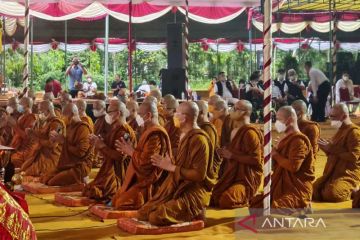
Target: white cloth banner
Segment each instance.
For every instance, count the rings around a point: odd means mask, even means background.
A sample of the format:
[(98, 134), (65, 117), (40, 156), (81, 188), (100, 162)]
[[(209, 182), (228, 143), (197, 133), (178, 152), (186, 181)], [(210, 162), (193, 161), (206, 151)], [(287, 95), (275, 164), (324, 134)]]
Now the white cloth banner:
[(137, 42), (136, 44), (136, 48), (143, 51), (149, 52), (158, 51), (162, 50), (166, 48), (166, 44), (164, 43), (157, 43), (155, 44), (151, 43)]
[[(88, 43), (84, 43), (82, 44), (67, 44), (67, 51), (72, 52), (79, 52), (87, 50), (90, 46), (90, 44)], [(65, 43), (60, 43), (58, 46), (59, 49), (65, 51)]]
[(301, 43), (293, 43), (289, 44), (285, 43), (275, 43), (275, 46), (279, 49), (285, 51), (292, 51), (298, 49), (301, 45)]
[[(125, 43), (123, 44), (109, 44), (108, 47), (108, 52), (110, 53), (114, 53), (122, 51), (126, 49), (127, 48), (127, 44)], [(96, 44), (96, 45), (99, 50), (104, 51), (105, 49), (105, 48), (104, 44)]]
[(237, 43), (225, 43), (227, 44), (221, 43), (220, 44), (214, 43), (210, 43), (208, 44), (211, 49), (215, 51), (224, 52), (230, 52), (236, 49), (237, 45)]

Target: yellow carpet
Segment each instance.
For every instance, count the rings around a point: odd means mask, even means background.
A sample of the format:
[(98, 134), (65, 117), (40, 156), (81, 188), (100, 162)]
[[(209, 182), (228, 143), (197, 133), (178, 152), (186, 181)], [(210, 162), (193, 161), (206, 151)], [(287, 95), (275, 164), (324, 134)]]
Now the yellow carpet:
[[(87, 207), (72, 208), (55, 205), (53, 201), (54, 197), (52, 193), (51, 195), (27, 195), (26, 198), (29, 204), (31, 218), (36, 228), (38, 239), (49, 239), (53, 240), (58, 239), (64, 240), (69, 239), (149, 239), (222, 239), (226, 240), (235, 239), (250, 239), (267, 240), (274, 239), (278, 240), (287, 239), (285, 240), (322, 239), (350, 240), (360, 239), (360, 210), (351, 210), (351, 202), (335, 203), (313, 203), (314, 213), (306, 216), (317, 219), (322, 218), (326, 226), (326, 229), (321, 224), (319, 228), (303, 228), (298, 226), (295, 228), (263, 230), (257, 233), (244, 229), (239, 229), (236, 223), (239, 219), (248, 215), (248, 209), (222, 210), (208, 209), (206, 213), (207, 217), (206, 226), (202, 231), (153, 236), (141, 235), (130, 235), (118, 229), (116, 225), (116, 220), (106, 220), (103, 222), (92, 215), (87, 211)], [(316, 164), (316, 173), (317, 177), (321, 175), (326, 161), (324, 154), (320, 151)], [(334, 132), (328, 124), (322, 126), (322, 137), (329, 138)], [(96, 171), (94, 170), (91, 177), (95, 177)]]

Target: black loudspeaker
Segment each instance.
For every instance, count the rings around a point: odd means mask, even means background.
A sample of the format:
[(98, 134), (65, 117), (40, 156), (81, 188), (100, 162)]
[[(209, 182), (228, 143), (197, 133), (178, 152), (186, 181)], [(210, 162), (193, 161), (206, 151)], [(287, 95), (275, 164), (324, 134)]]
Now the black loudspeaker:
[(167, 28), (167, 47), (168, 65), (168, 69), (179, 68), (184, 68), (185, 66), (185, 47), (184, 28), (184, 24), (182, 23), (168, 23)]
[(181, 68), (174, 68), (172, 69), (164, 69), (162, 72), (162, 77), (161, 75), (162, 83), (162, 95), (164, 96), (167, 94), (171, 94), (177, 98), (181, 100), (182, 94), (186, 92), (185, 77), (185, 69)]

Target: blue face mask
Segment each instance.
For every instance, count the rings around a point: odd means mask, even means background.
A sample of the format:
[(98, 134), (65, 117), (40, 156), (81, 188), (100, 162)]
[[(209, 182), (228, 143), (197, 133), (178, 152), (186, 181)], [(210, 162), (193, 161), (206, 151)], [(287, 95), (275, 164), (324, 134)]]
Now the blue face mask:
[(24, 111), (24, 107), (21, 105), (19, 105), (18, 108), (18, 112), (23, 113)]

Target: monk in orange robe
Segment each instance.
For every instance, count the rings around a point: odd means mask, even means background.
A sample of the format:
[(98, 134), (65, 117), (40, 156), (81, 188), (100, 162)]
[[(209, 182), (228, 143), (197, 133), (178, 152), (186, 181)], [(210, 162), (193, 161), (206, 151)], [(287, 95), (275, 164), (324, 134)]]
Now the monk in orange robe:
[(90, 128), (92, 133), (94, 132), (94, 124), (92, 119), (87, 115), (86, 111), (87, 105), (86, 101), (82, 99), (78, 99), (75, 103), (79, 111), (79, 115), (81, 120), (85, 123), (89, 125)]
[(171, 145), (172, 147), (172, 151), (173, 155), (176, 155), (180, 137), (180, 130), (179, 128), (175, 126), (174, 119), (174, 114), (179, 104), (175, 97), (174, 96), (169, 94), (169, 95), (164, 96), (163, 100), (164, 112), (166, 120), (165, 127), (166, 130), (170, 138)]
[(138, 119), (138, 111), (139, 107), (137, 102), (133, 100), (131, 100), (126, 103), (126, 106), (129, 112), (129, 117), (127, 118), (127, 122), (130, 126), (135, 132), (137, 135), (140, 124), (144, 124), (141, 122), (139, 124)]
[(227, 103), (217, 95), (213, 95), (208, 101), (209, 105), (209, 111), (211, 115), (211, 123), (213, 123), (217, 131), (220, 144), (220, 146), (226, 146), (231, 143), (230, 139), (231, 131), (236, 127), (234, 123), (229, 116)]
[(360, 189), (359, 191), (358, 189), (354, 191), (352, 195), (352, 208), (360, 208)]
[(147, 96), (144, 100), (144, 102), (152, 102), (156, 103), (158, 111), (158, 114), (159, 124), (164, 127), (166, 122), (166, 119), (164, 113), (164, 109), (160, 102), (156, 99), (158, 98), (148, 95), (150, 96)]
[(150, 91), (149, 96), (155, 97), (157, 101), (158, 112), (159, 116), (161, 116), (165, 118), (166, 121), (166, 115), (165, 106), (163, 105), (163, 101), (161, 91), (158, 89), (154, 89)]
[(332, 121), (331, 124), (333, 127), (338, 128), (338, 130), (331, 140), (319, 139), (319, 148), (324, 151), (327, 156), (327, 160), (323, 174), (314, 184), (314, 190), (313, 199), (317, 201), (340, 202), (349, 200), (352, 193), (360, 184), (360, 128), (351, 122), (349, 115), (349, 111), (346, 105), (342, 103), (334, 105), (331, 111), (330, 116)]
[(129, 114), (124, 103), (123, 103), (118, 100), (112, 100), (108, 107), (108, 112), (106, 117), (107, 121), (110, 125), (110, 130), (100, 137), (94, 134), (90, 136), (91, 144), (95, 146), (96, 151), (100, 152), (104, 159), (104, 161), (97, 175), (93, 181), (86, 186), (83, 192), (83, 195), (96, 200), (110, 200), (124, 181), (125, 173), (131, 157), (117, 151), (115, 147), (115, 141), (125, 137), (130, 144), (135, 145), (136, 141), (136, 137), (134, 132), (126, 122), (126, 116)]
[(223, 172), (214, 188), (212, 196), (213, 205), (217, 207), (229, 209), (230, 208), (248, 207), (249, 201), (253, 198), (259, 189), (263, 174), (263, 165), (264, 161), (263, 156), (263, 134), (257, 127), (250, 123), (250, 118), (252, 111), (252, 104), (246, 100), (240, 100), (235, 105), (233, 110), (230, 114), (232, 120), (237, 122), (239, 127), (234, 129), (231, 134), (231, 142), (229, 146), (221, 148), (218, 152), (224, 160), (223, 165)]
[(176, 122), (180, 124), (180, 128), (182, 133), (177, 155), (174, 158), (168, 155), (162, 156), (156, 154), (151, 157), (152, 164), (167, 171), (168, 175), (158, 191), (151, 200), (144, 205), (138, 212), (138, 219), (144, 221), (149, 221), (151, 224), (159, 226), (168, 225), (204, 218), (204, 208), (209, 205), (211, 192), (216, 180), (213, 170), (213, 158), (212, 154), (213, 150), (209, 139), (206, 133), (198, 127), (197, 122), (199, 111), (197, 105), (193, 102), (183, 102), (177, 109), (175, 114)]
[[(284, 106), (279, 109), (276, 115), (277, 121), (275, 125), (278, 132), (284, 132), (284, 134), (279, 140), (276, 147), (272, 149), (273, 168), (273, 172), (271, 176), (271, 188), (270, 192), (271, 198), (271, 208), (273, 213), (286, 214), (300, 214), (300, 212), (309, 210), (313, 188), (312, 185), (315, 178), (314, 167), (314, 158), (310, 141), (305, 135), (301, 133), (297, 125), (297, 118), (295, 110), (290, 106)], [(263, 204), (264, 194), (256, 195), (250, 202), (251, 207), (250, 212), (256, 214), (263, 214)]]
[(90, 172), (93, 156), (93, 147), (90, 143), (90, 138), (91, 130), (88, 124), (82, 122), (79, 116), (78, 110), (76, 105), (71, 103), (65, 106), (63, 110), (63, 114), (66, 126), (66, 135), (65, 137), (61, 134), (54, 131), (50, 132), (50, 141), (60, 143), (58, 144), (63, 144), (63, 147), (57, 167), (55, 171), (45, 175), (40, 178), (40, 182), (52, 186), (63, 186), (83, 183), (85, 178), (87, 177)]
[(307, 108), (306, 103), (302, 100), (297, 100), (292, 103), (292, 107), (295, 109), (298, 119), (298, 126), (301, 132), (306, 136), (307, 136), (310, 141), (310, 142), (313, 147), (313, 154), (315, 158), (315, 160), (319, 149), (318, 144), (318, 143), (320, 136), (320, 127), (318, 123), (311, 121), (310, 122), (307, 118)]
[[(102, 137), (106, 136), (111, 129), (110, 124), (107, 123), (105, 118), (106, 114), (106, 105), (105, 101), (101, 100), (96, 100), (93, 104), (93, 114), (96, 119), (95, 123), (94, 124), (94, 135)], [(93, 167), (99, 167), (101, 166), (103, 161), (103, 157), (101, 153), (95, 148), (94, 153)]]
[[(44, 94), (43, 97), (43, 101), (49, 101), (53, 103), (54, 103), (54, 100), (55, 98), (52, 92), (48, 92)], [(61, 108), (54, 106), (54, 110), (57, 117), (61, 117), (62, 115), (62, 113)]]
[(36, 121), (36, 116), (32, 112), (33, 103), (32, 99), (27, 97), (23, 97), (20, 101), (20, 108), (23, 113), (18, 119), (17, 121), (12, 117), (10, 116), (7, 121), (10, 126), (12, 127), (14, 134), (12, 141), (10, 146), (16, 149), (14, 153), (11, 156), (11, 161), (16, 168), (20, 168), (23, 163), (28, 159), (33, 158), (35, 153), (37, 149), (37, 145), (33, 137), (28, 135), (25, 130), (29, 128), (34, 128)]
[(220, 147), (220, 144), (216, 128), (215, 127), (209, 120), (208, 113), (208, 106), (207, 102), (203, 100), (198, 100), (200, 101), (196, 101), (196, 103), (199, 109), (199, 115), (197, 121), (198, 125), (202, 130), (206, 132), (211, 142), (214, 147), (214, 149), (216, 149)]
[(8, 99), (6, 110), (9, 115), (17, 121), (18, 119), (18, 118), (23, 114), (19, 112), (19, 101), (17, 97), (12, 97)]
[(112, 204), (115, 208), (125, 210), (134, 210), (138, 209), (148, 201), (155, 194), (163, 180), (164, 180), (165, 174), (161, 169), (151, 164), (151, 156), (158, 154), (165, 156), (165, 154), (171, 154), (171, 146), (169, 137), (165, 129), (159, 125), (158, 119), (157, 106), (155, 102), (143, 102), (140, 106), (138, 114), (143, 119), (144, 125), (144, 130), (141, 135), (136, 148), (134, 149), (131, 144), (122, 139), (116, 142), (117, 151), (122, 152), (131, 157), (130, 165), (128, 166), (123, 184), (112, 199)]
[[(0, 145), (9, 146), (10, 142), (11, 144), (12, 136), (12, 128), (6, 123), (8, 114), (5, 109), (1, 108), (0, 109)], [(0, 159), (2, 154), (2, 153), (0, 150)]]
[(31, 158), (26, 160), (21, 167), (21, 171), (24, 172), (24, 175), (35, 176), (41, 176), (48, 173), (55, 171), (57, 166), (62, 149), (62, 144), (56, 142), (50, 141), (50, 132), (54, 131), (60, 134), (65, 135), (65, 124), (60, 118), (56, 116), (52, 102), (48, 101), (42, 101), (39, 106), (40, 118), (45, 123), (40, 127), (42, 128), (30, 129), (27, 130), (27, 134), (34, 137), (39, 144), (39, 147), (34, 159)]
[(63, 110), (67, 104), (73, 103), (72, 102), (73, 100), (71, 95), (70, 94), (66, 92), (62, 92), (59, 96), (59, 102), (62, 110), (63, 112)]

